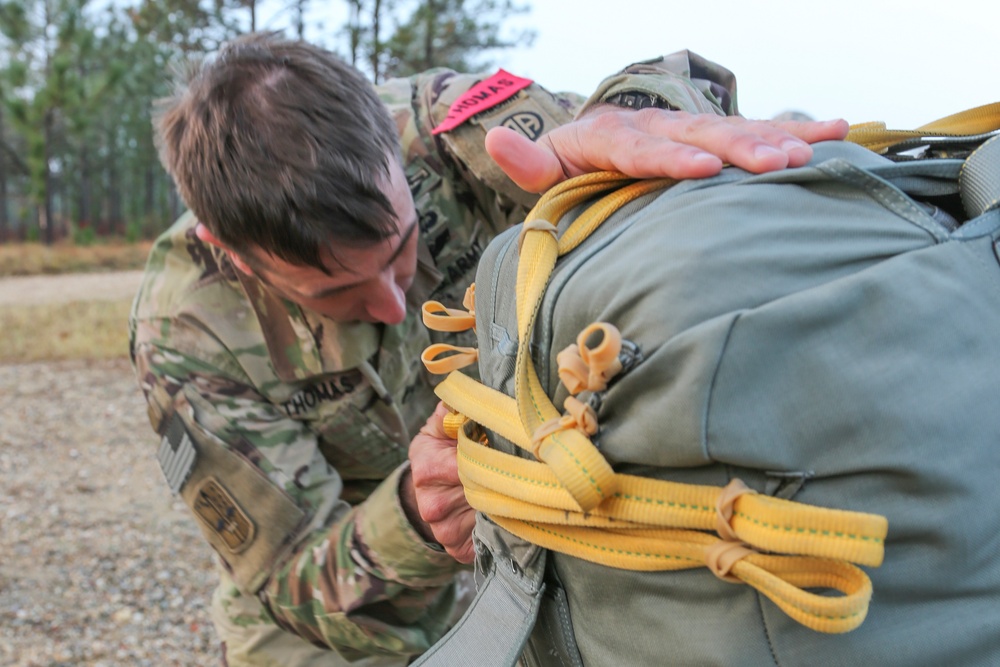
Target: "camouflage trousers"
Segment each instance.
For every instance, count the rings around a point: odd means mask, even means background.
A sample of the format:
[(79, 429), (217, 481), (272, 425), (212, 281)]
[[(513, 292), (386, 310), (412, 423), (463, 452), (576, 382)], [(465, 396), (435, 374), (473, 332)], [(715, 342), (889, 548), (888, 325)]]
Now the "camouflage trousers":
[(211, 605), (211, 617), (223, 646), (223, 667), (394, 667), (407, 665), (408, 658), (378, 656), (350, 662), (341, 657), (336, 651), (317, 647), (297, 636), (281, 629), (273, 622), (257, 598), (241, 594), (226, 573), (220, 569), (220, 584), (213, 595)]

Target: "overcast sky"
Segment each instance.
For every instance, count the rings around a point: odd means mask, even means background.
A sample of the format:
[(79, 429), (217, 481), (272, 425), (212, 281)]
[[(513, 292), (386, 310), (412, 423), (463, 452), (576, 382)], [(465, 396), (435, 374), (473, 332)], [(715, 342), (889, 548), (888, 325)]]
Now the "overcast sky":
[[(535, 45), (498, 53), (497, 63), (517, 75), (529, 77), (551, 89), (589, 94), (603, 77), (632, 62), (686, 48), (728, 67), (737, 75), (740, 111), (747, 117), (766, 118), (788, 109), (799, 109), (819, 118), (845, 117), (849, 122), (884, 120), (892, 127), (911, 128), (968, 107), (1000, 101), (1000, 52), (996, 30), (1000, 13), (998, 0), (841, 0), (833, 3), (816, 0), (528, 0), (532, 12), (512, 22), (536, 29)], [(327, 25), (340, 25), (342, 16), (331, 17)]]

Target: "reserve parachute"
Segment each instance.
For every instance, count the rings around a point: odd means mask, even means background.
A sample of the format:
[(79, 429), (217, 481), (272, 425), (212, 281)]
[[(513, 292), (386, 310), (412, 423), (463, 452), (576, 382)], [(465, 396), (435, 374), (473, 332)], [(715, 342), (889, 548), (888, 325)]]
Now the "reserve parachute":
[[(423, 355), (429, 370), (451, 373), (436, 392), (456, 413), (448, 422), (459, 438), (459, 469), (469, 502), (479, 511), (475, 533), (480, 592), (468, 615), (420, 661), (428, 665), (628, 665), (992, 664), (1000, 653), (1000, 517), (992, 483), (1000, 466), (1000, 411), (993, 406), (1000, 366), (1000, 138), (994, 138), (1000, 105), (989, 105), (902, 134), (877, 125), (856, 126), (849, 137), (886, 155), (844, 141), (819, 144), (806, 167), (756, 176), (731, 167), (715, 178), (696, 181), (634, 181), (609, 172), (572, 179), (546, 194), (522, 225), (497, 238), (485, 252), (464, 310), (425, 304), (425, 322), (433, 328), (476, 331), (479, 349), (432, 346)], [(455, 369), (478, 360), (481, 384)]]

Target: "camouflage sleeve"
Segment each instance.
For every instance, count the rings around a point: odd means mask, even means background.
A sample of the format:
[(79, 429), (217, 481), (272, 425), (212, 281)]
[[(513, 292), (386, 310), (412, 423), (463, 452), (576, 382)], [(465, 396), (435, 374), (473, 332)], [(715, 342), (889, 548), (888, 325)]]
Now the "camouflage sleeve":
[(655, 107), (686, 111), (692, 113), (710, 113), (718, 115), (738, 115), (735, 75), (729, 70), (687, 50), (630, 65), (620, 72), (603, 80), (591, 97), (581, 106), (578, 116), (584, 114), (595, 105), (612, 104), (628, 108)]
[[(405, 163), (423, 162), (448, 181), (454, 196), (471, 198), (479, 213), (499, 231), (510, 224), (521, 222), (524, 214), (537, 200), (537, 195), (524, 192), (509, 179), (487, 154), (484, 145), (486, 133), (495, 126), (505, 126), (535, 140), (551, 129), (571, 121), (583, 98), (569, 93), (552, 93), (540, 85), (525, 79), (526, 85), (507, 98), (495, 95), (506, 81), (520, 78), (503, 79), (503, 70), (495, 74), (460, 74), (450, 70), (438, 68), (409, 78), (391, 80), (377, 87), (380, 96), (396, 119)], [(439, 130), (452, 109), (472, 104), (477, 111), (469, 119), (446, 131)], [(520, 217), (509, 215), (516, 210)]]
[(200, 327), (181, 320), (132, 320), (133, 358), (139, 380), (149, 402), (151, 421), (168, 442), (168, 428), (181, 428), (194, 441), (199, 459), (187, 479), (181, 481), (180, 464), (173, 460), (163, 467), (199, 520), (200, 528), (244, 591), (258, 594), (280, 626), (317, 644), (329, 646), (349, 658), (375, 654), (413, 655), (424, 651), (445, 633), (455, 606), (453, 575), (460, 567), (453, 559), (425, 544), (406, 519), (397, 495), (401, 468), (384, 481), (363, 502), (353, 507), (340, 498), (344, 484), (336, 470), (325, 461), (314, 434), (261, 397), (221, 344)]
[[(686, 50), (630, 66), (604, 80), (588, 100), (571, 93), (551, 93), (539, 84), (504, 73), (467, 75), (439, 68), (410, 78), (390, 80), (378, 87), (379, 94), (395, 117), (401, 139), (404, 164), (419, 161), (452, 183), (453, 196), (461, 198), (468, 194), (476, 202), (481, 216), (494, 223), (495, 232), (523, 218), (523, 213), (537, 201), (537, 195), (522, 191), (506, 176), (486, 153), (484, 142), (487, 131), (498, 126), (509, 127), (534, 141), (556, 127), (566, 124), (596, 105), (609, 103), (632, 108), (656, 107), (721, 115), (738, 115), (735, 77), (729, 70)], [(504, 85), (511, 81), (529, 83), (511, 96), (504, 97)], [(450, 128), (445, 121), (457, 115), (464, 119)]]

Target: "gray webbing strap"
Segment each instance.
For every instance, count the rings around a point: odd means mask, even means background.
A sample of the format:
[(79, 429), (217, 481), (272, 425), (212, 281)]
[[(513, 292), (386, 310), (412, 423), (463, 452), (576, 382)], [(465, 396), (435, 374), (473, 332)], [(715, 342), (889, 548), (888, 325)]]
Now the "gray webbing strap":
[(455, 626), (413, 664), (428, 667), (514, 667), (535, 624), (542, 597), (546, 554), (543, 549), (527, 544), (480, 516), (475, 530), (480, 563), (487, 561), (488, 573), (471, 606)]
[(1000, 136), (996, 136), (985, 142), (967, 158), (959, 176), (959, 181), (963, 206), (970, 218), (975, 218), (1000, 205)]

